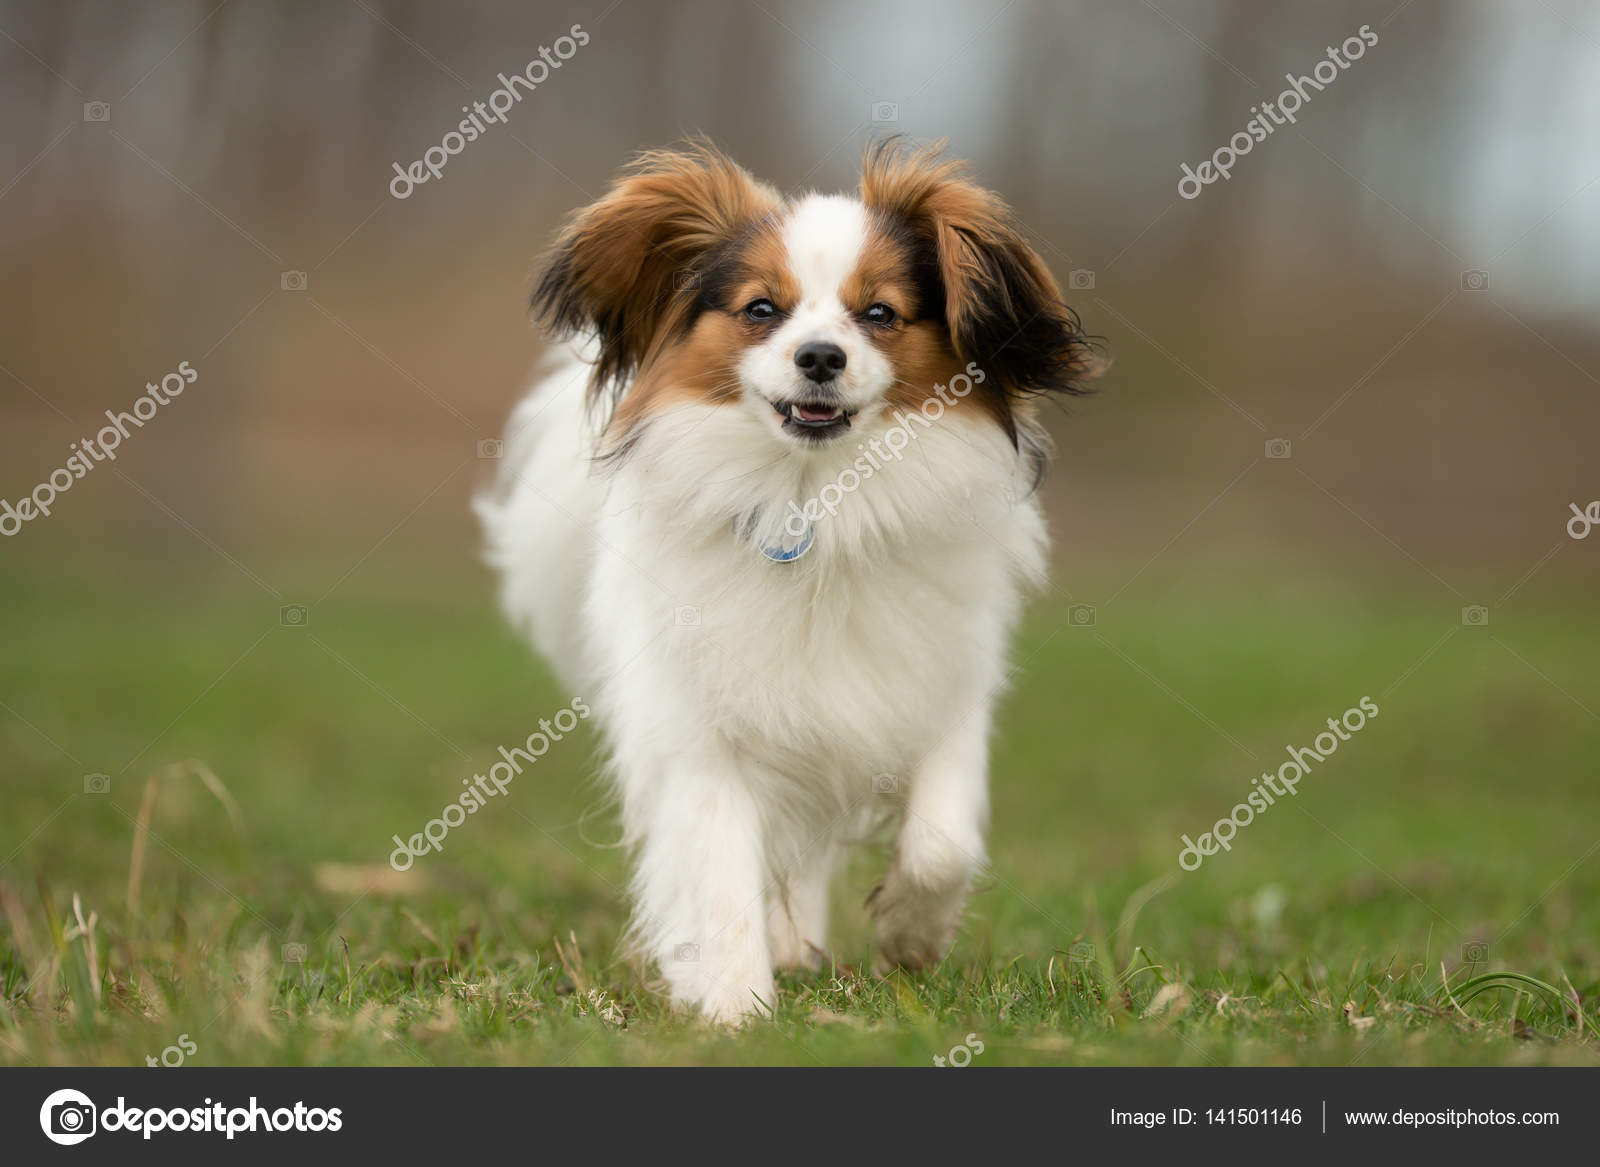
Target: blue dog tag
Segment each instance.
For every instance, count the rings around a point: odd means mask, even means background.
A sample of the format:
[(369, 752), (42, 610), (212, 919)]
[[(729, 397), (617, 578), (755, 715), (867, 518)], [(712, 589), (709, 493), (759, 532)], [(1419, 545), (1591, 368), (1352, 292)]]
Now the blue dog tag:
[[(798, 537), (785, 526), (778, 540), (773, 544), (762, 543), (758, 544), (763, 555), (771, 561), (779, 563), (791, 562), (803, 556), (812, 546), (815, 533), (815, 523), (808, 521), (805, 529)], [(751, 514), (735, 520), (732, 525), (735, 537), (744, 540), (753, 540), (754, 530), (758, 523), (759, 514)]]
[(815, 529), (814, 523), (808, 522), (805, 531), (796, 539), (786, 528), (780, 542), (775, 545), (763, 545), (761, 551), (770, 560), (777, 562), (790, 562), (804, 555), (811, 547), (814, 539)]

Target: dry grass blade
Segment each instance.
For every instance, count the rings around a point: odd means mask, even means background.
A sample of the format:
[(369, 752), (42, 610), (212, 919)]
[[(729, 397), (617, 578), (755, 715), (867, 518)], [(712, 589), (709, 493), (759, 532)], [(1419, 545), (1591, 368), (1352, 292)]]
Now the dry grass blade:
[(404, 872), (395, 871), (388, 863), (347, 863), (324, 861), (316, 864), (312, 870), (313, 881), (319, 890), (348, 899), (370, 895), (388, 898), (414, 896), (429, 888), (427, 875), (416, 867)]
[(1447, 972), (1444, 964), (1441, 960), (1440, 968), (1443, 991), (1450, 1003), (1462, 1017), (1470, 1024), (1476, 1024), (1473, 1018), (1465, 1012), (1461, 1005), (1457, 1002), (1449, 987)]
[(438, 949), (443, 950), (447, 948), (436, 933), (430, 928), (413, 912), (409, 908), (401, 907), (401, 913), (423, 937)]
[(130, 915), (137, 911), (151, 824), (162, 780), (188, 775), (198, 778), (224, 808), (236, 832), (243, 834), (243, 817), (239, 805), (225, 785), (206, 764), (197, 759), (189, 759), (162, 769), (151, 775), (145, 786), (136, 822), (129, 872), (126, 901)]
[(590, 987), (584, 968), (581, 952), (574, 932), (569, 931), (570, 956), (558, 937), (551, 937), (560, 962), (579, 993), (587, 993)]
[(1582, 998), (1573, 985), (1567, 974), (1563, 972), (1563, 979), (1571, 999), (1573, 1012), (1576, 1018), (1577, 1026), (1577, 1038), (1580, 1042), (1583, 1040), (1585, 1020), (1582, 1005)]
[(63, 937), (68, 941), (82, 939), (84, 957), (86, 962), (89, 982), (96, 1004), (101, 1003), (102, 997), (98, 945), (96, 932), (99, 919), (97, 914), (91, 911), (85, 919), (81, 896), (75, 892), (72, 901), (73, 914), (75, 923), (67, 929)]
[(1372, 1027), (1377, 1022), (1375, 1017), (1362, 1016), (1358, 1013), (1356, 1003), (1347, 1000), (1342, 1007), (1342, 1016), (1347, 1025), (1357, 1031), (1362, 1031)]
[(1187, 987), (1180, 983), (1175, 982), (1165, 984), (1159, 989), (1141, 1015), (1145, 1019), (1167, 1016), (1176, 1017), (1187, 1009), (1191, 999)]
[(150, 775), (145, 785), (136, 822), (130, 860), (126, 899), (127, 908), (130, 916), (137, 912), (148, 843), (149, 829), (158, 795), (159, 780), (157, 775)]

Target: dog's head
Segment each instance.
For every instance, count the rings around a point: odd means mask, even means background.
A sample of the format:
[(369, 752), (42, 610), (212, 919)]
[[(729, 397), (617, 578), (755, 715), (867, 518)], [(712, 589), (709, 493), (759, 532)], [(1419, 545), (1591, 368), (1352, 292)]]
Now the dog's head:
[[(1074, 392), (1094, 368), (1094, 356), (1047, 267), (1024, 239), (1003, 200), (972, 182), (963, 164), (889, 140), (867, 151), (857, 197), (810, 194), (788, 201), (704, 142), (643, 155), (600, 200), (577, 213), (562, 232), (534, 295), (534, 310), (558, 333), (593, 332), (600, 342), (593, 389), (617, 395), (609, 429), (614, 449), (625, 447), (631, 432), (655, 412), (688, 400), (753, 411), (773, 441), (807, 450), (827, 445), (897, 406), (917, 408), (937, 393), (949, 404), (980, 408), (1016, 442), (1022, 401), (1044, 392)], [(948, 386), (965, 383), (953, 398)]]

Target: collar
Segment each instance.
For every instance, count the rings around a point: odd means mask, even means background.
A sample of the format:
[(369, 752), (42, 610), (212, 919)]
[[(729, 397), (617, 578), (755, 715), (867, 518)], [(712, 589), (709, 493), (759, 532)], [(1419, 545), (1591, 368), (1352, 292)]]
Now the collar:
[(815, 535), (815, 523), (808, 519), (803, 530), (797, 534), (786, 522), (775, 539), (769, 542), (756, 536), (760, 517), (759, 511), (734, 519), (733, 532), (737, 538), (754, 542), (764, 557), (775, 563), (786, 563), (794, 561), (806, 554), (812, 547)]

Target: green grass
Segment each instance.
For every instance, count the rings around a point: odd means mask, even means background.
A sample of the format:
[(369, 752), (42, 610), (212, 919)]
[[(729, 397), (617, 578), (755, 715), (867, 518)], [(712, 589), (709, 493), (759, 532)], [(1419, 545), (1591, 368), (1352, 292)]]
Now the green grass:
[[(832, 968), (782, 980), (776, 1019), (727, 1035), (672, 1015), (618, 949), (623, 868), (613, 813), (593, 782), (594, 738), (566, 741), (400, 882), (386, 872), (391, 835), (417, 832), (470, 774), (568, 700), (499, 623), (485, 576), (392, 555), (349, 578), (296, 629), (279, 626), (278, 604), (321, 593), (344, 566), (281, 567), (281, 600), (217, 561), (98, 564), (52, 553), (24, 562), (10, 547), (0, 594), (0, 744), (6, 764), (0, 820), (0, 1063), (139, 1064), (188, 1035), (195, 1064), (927, 1064), (973, 1033), (985, 1044), (974, 1064), (1600, 1063), (1600, 789), (1593, 597), (1551, 583), (1497, 611), (1489, 629), (1462, 627), (1458, 599), (1420, 577), (1323, 577), (1221, 563), (1153, 571), (1084, 627), (1064, 626), (1070, 601), (1096, 598), (1082, 580), (1037, 602), (1018, 641), (1019, 680), (1003, 711), (993, 762), (992, 864), (953, 956), (927, 975), (872, 976), (870, 927), (860, 907), (884, 856), (858, 855), (838, 890)], [(1179, 834), (1200, 835), (1249, 790), (1249, 779), (1366, 694), (1383, 712), (1197, 873), (1178, 870)], [(129, 873), (147, 789), (154, 793), (135, 903)], [(109, 794), (84, 793), (89, 772), (111, 775)]]

